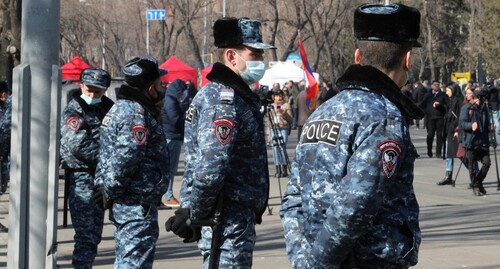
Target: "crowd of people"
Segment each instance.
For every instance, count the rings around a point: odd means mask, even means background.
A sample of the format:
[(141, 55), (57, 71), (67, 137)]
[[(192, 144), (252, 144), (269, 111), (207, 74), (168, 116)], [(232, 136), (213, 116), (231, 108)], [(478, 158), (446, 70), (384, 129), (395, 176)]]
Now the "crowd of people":
[[(413, 187), (413, 164), (419, 155), (410, 138), (409, 126), (427, 129), (427, 156), (446, 159), (445, 176), (437, 185), (452, 185), (454, 159), (459, 157), (469, 171), (472, 193), (478, 196), (486, 194), (483, 181), (491, 165), (489, 150), (499, 129), (499, 81), (486, 89), (469, 84), (462, 87), (456, 83), (443, 85), (438, 81), (409, 83), (407, 74), (411, 67), (412, 49), (418, 46), (420, 14), (418, 10), (401, 4), (382, 5), (366, 4), (357, 8), (354, 15), (354, 31), (359, 45), (354, 52), (355, 61), (335, 83), (322, 81), (316, 110), (306, 107), (306, 81), (274, 83), (269, 91), (270, 100), (263, 101), (251, 87), (265, 72), (264, 51), (276, 48), (262, 41), (259, 21), (247, 18), (223, 18), (216, 21), (213, 28), (218, 61), (206, 77), (210, 82), (198, 91), (190, 81), (175, 80), (166, 85), (161, 78), (169, 71), (159, 68), (157, 60), (150, 56), (134, 57), (123, 66), (124, 84), (120, 86), (115, 102), (105, 96), (112, 79), (107, 71), (96, 68), (85, 69), (80, 76), (80, 91), (72, 96), (61, 115), (61, 163), (68, 176), (70, 212), (75, 233), (72, 263), (75, 268), (92, 268), (102, 236), (105, 209), (115, 227), (115, 268), (152, 268), (159, 231), (158, 207), (163, 206), (176, 209), (173, 216), (166, 220), (165, 227), (188, 243), (197, 242), (203, 259), (203, 269), (215, 264), (225, 268), (251, 268), (256, 235), (255, 229), (268, 205), (269, 181), (267, 146), (272, 146), (277, 177), (289, 177), (280, 212), (283, 226), (288, 257), (293, 268), (407, 268), (416, 264), (421, 237), (418, 216), (419, 208)], [(0, 85), (0, 128), (2, 172), (1, 191), (5, 192), (8, 185), (9, 148), (10, 132), (10, 88), (3, 81)], [(185, 168), (178, 198), (174, 196), (173, 183), (183, 149)], [(289, 162), (285, 146), (292, 130), (298, 131), (298, 143), (293, 162)]]
[[(424, 111), (425, 115), (423, 122), (417, 120), (413, 122), (416, 128), (425, 128), (427, 132), (427, 156), (445, 160), (445, 177), (438, 181), (436, 185), (453, 185), (454, 159), (458, 158), (469, 171), (470, 181), (469, 187), (473, 190), (474, 195), (481, 196), (487, 193), (482, 183), (491, 165), (490, 156), (490, 148), (496, 148), (499, 144), (498, 137), (500, 133), (499, 124), (500, 80), (490, 80), (484, 85), (480, 85), (471, 81), (467, 83), (452, 82), (445, 84), (437, 80), (431, 82), (425, 80), (412, 84), (408, 83), (401, 91)], [(436, 148), (432, 147), (435, 140)]]

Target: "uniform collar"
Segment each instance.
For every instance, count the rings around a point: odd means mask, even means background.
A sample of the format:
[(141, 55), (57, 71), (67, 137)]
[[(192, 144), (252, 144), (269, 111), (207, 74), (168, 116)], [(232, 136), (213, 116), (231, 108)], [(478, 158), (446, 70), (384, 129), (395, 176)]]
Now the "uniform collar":
[(248, 85), (233, 71), (222, 63), (215, 63), (212, 68), (211, 72), (207, 75), (207, 79), (213, 82), (219, 83), (231, 88), (235, 90), (238, 94), (240, 96), (244, 99), (253, 102), (258, 103), (259, 99), (257, 95), (251, 91)]
[(340, 90), (348, 90), (361, 87), (369, 89), (369, 90), (385, 97), (395, 104), (399, 109), (405, 118), (414, 119), (422, 119), (425, 114), (414, 102), (404, 95), (392, 79), (378, 69), (371, 66), (351, 65), (340, 78), (339, 78), (336, 83)]
[(158, 118), (160, 114), (160, 111), (158, 107), (138, 89), (137, 89), (125, 84), (122, 84), (119, 91), (117, 95), (117, 99), (125, 99), (137, 102), (138, 103), (146, 110), (150, 112), (156, 118)]

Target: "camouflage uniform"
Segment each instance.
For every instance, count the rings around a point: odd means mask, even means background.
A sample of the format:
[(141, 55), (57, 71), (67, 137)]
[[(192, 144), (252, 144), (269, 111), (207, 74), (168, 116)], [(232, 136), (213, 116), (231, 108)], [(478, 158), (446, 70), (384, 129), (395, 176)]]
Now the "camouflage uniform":
[(5, 102), (0, 101), (0, 146), (1, 172), (1, 193), (5, 192), (9, 181), (10, 175), (10, 156), (11, 134), (11, 128), (12, 100), (12, 96), (10, 95)]
[(103, 184), (105, 193), (113, 203), (110, 212), (110, 219), (115, 225), (116, 258), (115, 263), (115, 268), (152, 268), (156, 243), (159, 234), (157, 205), (161, 196), (166, 190), (168, 182), (163, 181), (162, 178), (168, 178), (168, 171), (164, 164), (169, 162), (165, 146), (165, 138), (159, 118), (159, 112), (155, 105), (137, 89), (122, 84), (119, 92), (116, 103), (106, 116), (101, 127), (101, 141), (99, 162), (96, 174), (96, 184)]
[(280, 213), (284, 227), (288, 256), (294, 268), (342, 268), (353, 264), (344, 261), (351, 259), (358, 268), (405, 268), (416, 264), (420, 237), (418, 220), (419, 208), (412, 185), (414, 163), (417, 153), (411, 141), (408, 128), (408, 119), (423, 116), (423, 112), (401, 93), (395, 83), (383, 73), (373, 67), (353, 65), (338, 82), (342, 91), (322, 105), (310, 116), (303, 129), (292, 168), (292, 173), (284, 197)]
[(99, 143), (99, 130), (102, 120), (113, 104), (113, 101), (103, 95), (101, 103), (94, 105), (88, 105), (80, 96), (78, 91), (73, 97), (64, 110), (62, 114), (61, 139), (61, 149), (60, 153), (64, 163), (64, 167), (69, 177), (69, 204), (71, 215), (72, 223), (75, 230), (75, 244), (73, 254), (73, 266), (76, 268), (92, 268), (92, 264), (97, 253), (97, 245), (100, 243), (103, 226), (104, 212), (97, 208), (92, 198), (92, 189), (95, 171), (98, 159)]
[[(252, 264), (252, 256), (255, 240), (255, 223), (259, 223), (267, 204), (269, 184), (263, 117), (259, 110), (258, 97), (253, 94), (241, 78), (224, 65), (216, 63), (207, 78), (212, 81), (199, 91), (193, 100), (186, 114), (185, 135), (184, 139), (186, 168), (181, 188), (181, 207), (191, 209), (191, 218), (196, 221), (210, 218), (214, 211), (218, 194), (222, 193), (224, 204), (222, 209), (223, 229), (220, 263), (221, 268), (250, 268)], [(203, 228), (202, 237), (198, 245), (204, 257), (204, 268), (208, 267), (212, 233), (210, 228)]]

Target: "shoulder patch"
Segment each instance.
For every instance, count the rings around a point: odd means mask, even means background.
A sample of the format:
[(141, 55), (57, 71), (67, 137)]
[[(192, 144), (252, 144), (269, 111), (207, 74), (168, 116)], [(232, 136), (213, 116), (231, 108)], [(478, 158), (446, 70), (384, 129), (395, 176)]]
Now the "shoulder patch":
[(402, 152), (400, 145), (396, 141), (392, 140), (386, 140), (379, 144), (379, 148), (381, 152), (382, 164), (382, 169), (384, 174), (387, 179), (389, 179), (393, 177), (397, 169), (398, 162), (401, 155), (401, 150)]
[(197, 112), (197, 110), (195, 106), (191, 104), (186, 112), (185, 121), (190, 124), (191, 124), (196, 116)]
[(300, 144), (313, 144), (322, 143), (331, 145), (336, 147), (339, 137), (339, 131), (343, 123), (338, 121), (332, 120), (315, 120), (317, 121), (312, 121), (303, 127), (300, 140)]
[(81, 121), (80, 117), (76, 116), (72, 116), (67, 119), (66, 123), (70, 129), (74, 131), (78, 131), (81, 125)]
[(137, 124), (132, 126), (132, 136), (135, 142), (140, 146), (144, 145), (147, 141), (147, 131), (143, 124)]
[(108, 126), (111, 121), (111, 116), (107, 115), (106, 115), (103, 120), (101, 126), (101, 128), (106, 127)]
[(234, 90), (230, 88), (221, 88), (220, 95), (220, 101), (225, 102), (233, 102), (234, 96)]
[(214, 132), (215, 136), (217, 140), (221, 145), (225, 145), (230, 143), (232, 139), (234, 131), (235, 124), (234, 123), (231, 119), (227, 118), (218, 118), (213, 121), (215, 125)]

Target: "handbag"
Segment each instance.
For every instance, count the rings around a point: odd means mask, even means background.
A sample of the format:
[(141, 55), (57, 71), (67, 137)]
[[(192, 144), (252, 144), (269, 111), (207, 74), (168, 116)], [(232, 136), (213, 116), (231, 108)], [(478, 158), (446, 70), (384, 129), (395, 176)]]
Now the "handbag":
[(463, 147), (461, 142), (459, 142), (457, 151), (456, 156), (458, 158), (463, 158), (465, 155), (465, 151), (466, 151), (464, 147)]

